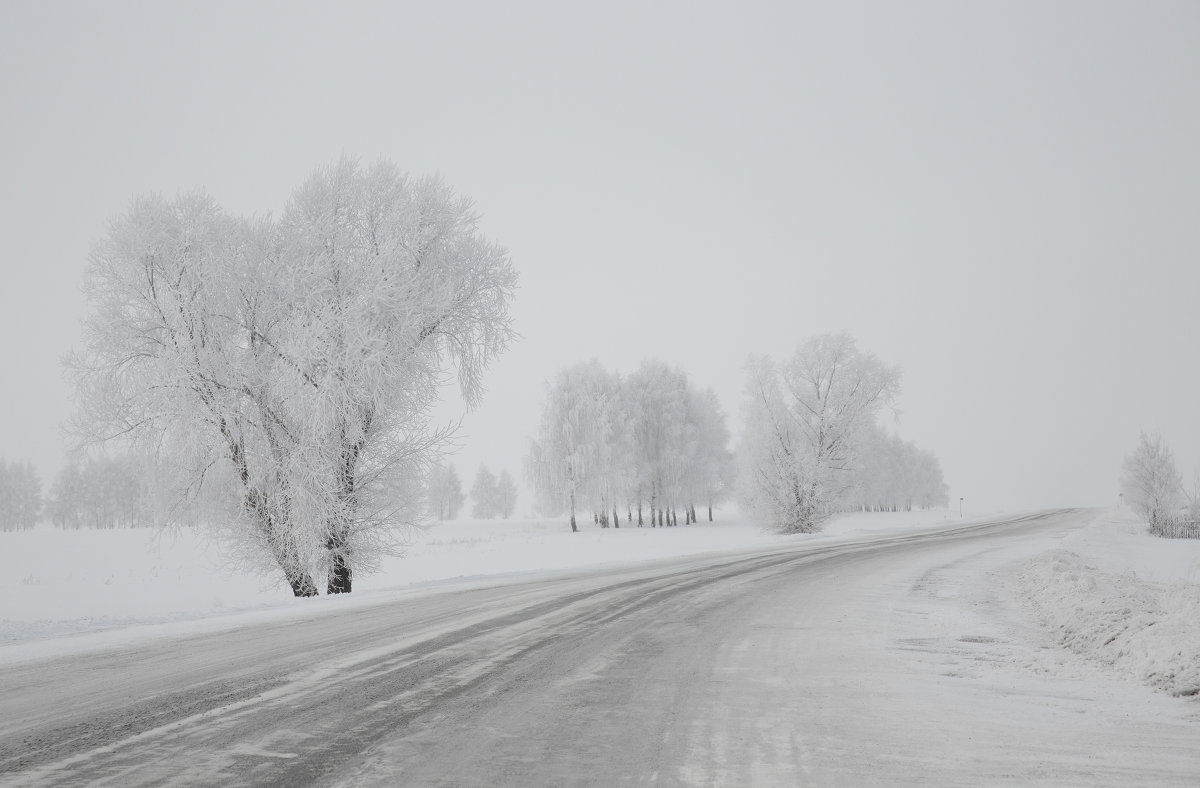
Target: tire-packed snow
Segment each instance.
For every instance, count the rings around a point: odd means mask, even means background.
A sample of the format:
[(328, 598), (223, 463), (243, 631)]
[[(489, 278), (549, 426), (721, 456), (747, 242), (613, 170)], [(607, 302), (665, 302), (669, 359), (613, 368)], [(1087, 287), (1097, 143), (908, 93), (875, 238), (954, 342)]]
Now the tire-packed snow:
[(1041, 623), (1052, 630), (1061, 644), (1082, 655), (1108, 665), (1124, 677), (1149, 684), (1178, 696), (1200, 695), (1200, 584), (1188, 582), (1160, 583), (1145, 581), (1132, 571), (1112, 572), (1070, 550), (1058, 549), (1035, 556), (1024, 565), (1020, 577), (1023, 600)]

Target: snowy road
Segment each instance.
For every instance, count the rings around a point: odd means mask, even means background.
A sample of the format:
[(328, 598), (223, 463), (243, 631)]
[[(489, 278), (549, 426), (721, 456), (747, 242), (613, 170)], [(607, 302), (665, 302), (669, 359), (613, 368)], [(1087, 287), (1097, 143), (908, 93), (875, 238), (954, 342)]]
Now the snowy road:
[(1113, 680), (1056, 648), (1016, 610), (1003, 568), (1085, 523), (1089, 513), (1064, 510), (968, 529), (789, 547), (735, 556), (680, 559), (625, 569), (434, 593), (386, 604), (115, 650), (0, 666), (0, 785), (104, 785), (860, 785), (933, 784), (1197, 785), (1200, 779), (1200, 705)]

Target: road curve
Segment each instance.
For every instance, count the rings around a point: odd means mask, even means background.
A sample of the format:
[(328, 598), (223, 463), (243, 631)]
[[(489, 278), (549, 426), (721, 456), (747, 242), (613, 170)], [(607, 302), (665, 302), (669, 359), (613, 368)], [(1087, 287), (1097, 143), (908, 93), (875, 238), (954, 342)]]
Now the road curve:
[(1104, 684), (1103, 677), (1067, 684), (1037, 661), (1046, 648), (976, 583), (990, 554), (1081, 526), (1088, 514), (1067, 510), (1025, 516), (979, 526), (655, 564), (483, 588), (449, 590), (392, 603), (76, 656), (0, 666), (0, 785), (533, 785), (1198, 784), (1197, 705), (1144, 690)]

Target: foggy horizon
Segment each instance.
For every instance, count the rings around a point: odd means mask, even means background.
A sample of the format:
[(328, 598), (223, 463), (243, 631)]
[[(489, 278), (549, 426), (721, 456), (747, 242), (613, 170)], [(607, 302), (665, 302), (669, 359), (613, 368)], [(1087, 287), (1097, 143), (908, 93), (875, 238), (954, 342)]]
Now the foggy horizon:
[[(0, 8), (0, 97), (10, 110), (0, 157), (6, 174), (0, 193), (9, 239), (0, 301), (0, 458), (35, 462), (47, 489), (67, 450), (61, 429), (74, 406), (59, 360), (78, 343), (85, 303), (79, 288), (90, 247), (137, 194), (207, 191), (232, 214), (275, 214), (308, 172), (343, 155), (389, 159), (414, 175), (436, 172), (476, 205), (485, 235), (508, 249), (521, 278), (511, 314), (520, 339), (490, 367), (482, 407), (465, 416), (456, 464), (467, 487), (480, 464), (509, 469), (523, 486), (519, 512), (532, 506), (520, 466), (549, 380), (563, 366), (593, 358), (626, 374), (648, 357), (685, 369), (699, 387), (716, 389), (737, 439), (748, 354), (784, 359), (809, 336), (847, 329), (863, 349), (903, 369), (898, 419), (883, 424), (938, 456), (953, 499), (976, 511), (1115, 503), (1120, 462), (1143, 430), (1164, 435), (1188, 484), (1200, 466), (1200, 417), (1190, 399), (1199, 377), (1190, 353), (1200, 323), (1192, 298), (1200, 285), (1200, 53), (1200, 9), (1189, 4), (818, 6), (762, 3), (735, 10), (692, 4), (576, 10), (536, 3), (510, 8), (355, 3), (349, 11), (312, 5), (178, 6), (9, 3)], [(436, 418), (453, 421), (461, 411), (449, 389)]]

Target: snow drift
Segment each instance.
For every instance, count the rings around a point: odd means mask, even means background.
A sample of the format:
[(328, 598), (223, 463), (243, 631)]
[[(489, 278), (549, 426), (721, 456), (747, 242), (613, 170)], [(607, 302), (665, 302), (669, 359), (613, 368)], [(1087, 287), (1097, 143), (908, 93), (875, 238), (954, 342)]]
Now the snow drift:
[(1023, 600), (1039, 621), (1053, 631), (1060, 643), (1074, 651), (1109, 666), (1122, 676), (1146, 683), (1178, 696), (1200, 695), (1200, 585), (1188, 582), (1158, 583), (1146, 581), (1131, 571), (1111, 572), (1073, 551), (1059, 549), (1040, 554), (1026, 563), (1019, 574)]

